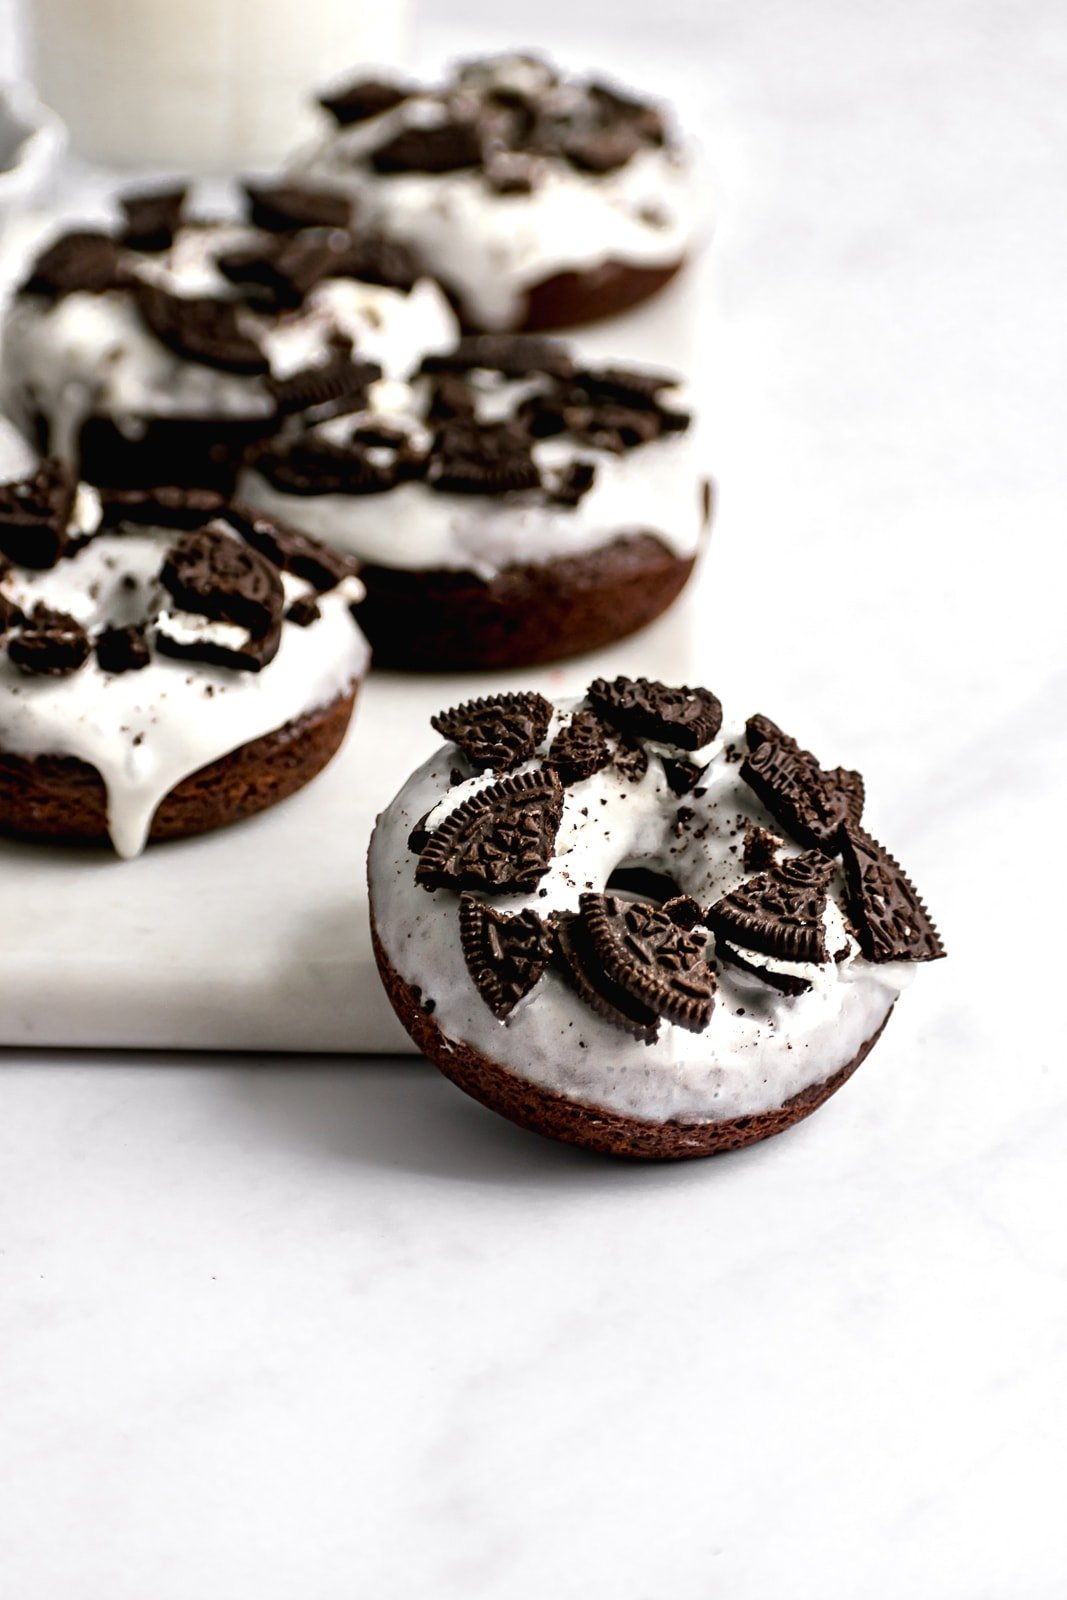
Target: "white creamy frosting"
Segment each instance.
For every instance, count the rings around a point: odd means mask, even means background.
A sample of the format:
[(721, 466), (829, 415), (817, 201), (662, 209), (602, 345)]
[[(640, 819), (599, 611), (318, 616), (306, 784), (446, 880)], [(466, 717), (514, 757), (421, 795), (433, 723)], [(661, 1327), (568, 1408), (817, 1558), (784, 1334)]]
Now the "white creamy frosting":
[(480, 171), (467, 169), (439, 174), (406, 172), (378, 175), (364, 157), (404, 128), (442, 120), (441, 106), (429, 97), (417, 95), (381, 115), (333, 131), (294, 162), (294, 175), (346, 190), (357, 199), (360, 220), (409, 246), (426, 266), (457, 294), (471, 322), (483, 328), (508, 328), (522, 323), (528, 290), (560, 272), (589, 270), (612, 260), (647, 268), (671, 265), (685, 257), (706, 227), (705, 183), (693, 151), (670, 146), (639, 151), (624, 166), (603, 175), (580, 171), (559, 157), (539, 157), (533, 192), (501, 195), (490, 188)]
[[(108, 830), (118, 855), (131, 858), (143, 849), (158, 803), (183, 779), (231, 751), (349, 693), (367, 670), (370, 650), (349, 609), (363, 594), (358, 580), (348, 579), (321, 596), (308, 585), (283, 573), (287, 600), (312, 593), (322, 614), (306, 628), (284, 621), (277, 656), (257, 673), (167, 657), (154, 649), (148, 667), (118, 674), (102, 671), (93, 655), (76, 673), (60, 678), (24, 675), (0, 649), (0, 750), (30, 757), (48, 754), (79, 758), (99, 771), (108, 793)], [(164, 613), (157, 575), (175, 531), (131, 527), (101, 534), (45, 572), (12, 567), (0, 583), (0, 592), (28, 612), (39, 602), (73, 616), (90, 631), (138, 622), (156, 606)], [(167, 632), (187, 639), (237, 645), (248, 636), (240, 628), (167, 609)], [(93, 491), (82, 499), (80, 528), (92, 528)]]
[[(91, 414), (107, 415), (127, 437), (137, 438), (147, 418), (197, 418), (254, 419), (271, 417), (276, 405), (261, 377), (236, 374), (185, 358), (170, 350), (145, 325), (128, 291), (115, 290), (97, 294), (75, 292), (53, 301), (37, 296), (16, 296), (4, 326), (4, 367), (0, 385), (6, 407), (25, 430), (35, 411), (43, 414), (51, 427), (50, 452), (74, 462), (80, 428)], [(258, 323), (261, 346), (276, 378), (329, 358), (333, 334), (348, 336), (358, 357), (378, 362), (387, 376), (406, 376), (427, 350), (443, 349), (455, 341), (456, 321), (439, 286), (425, 278), (407, 292), (347, 278), (321, 282), (295, 311)], [(168, 251), (127, 257), (137, 274), (179, 296), (237, 298), (237, 289), (217, 270), (218, 255), (262, 239), (264, 235), (239, 222), (184, 228)]]
[[(711, 1022), (698, 1034), (662, 1021), (656, 1042), (646, 1046), (589, 1009), (561, 975), (550, 969), (503, 1023), (489, 1010), (470, 977), (459, 940), (459, 894), (448, 890), (427, 891), (415, 883), (416, 854), (408, 847), (411, 830), (425, 818), (430, 829), (496, 775), (479, 774), (450, 787), (453, 770), (471, 771), (457, 746), (448, 743), (416, 771), (379, 819), (369, 848), (371, 909), (386, 956), (405, 982), (419, 987), (436, 1023), (450, 1041), (466, 1043), (525, 1080), (585, 1104), (657, 1124), (676, 1118), (715, 1121), (767, 1111), (840, 1070), (878, 1029), (912, 972), (907, 963), (870, 964), (844, 926), (841, 868), (831, 882), (826, 919), (829, 948), (846, 954), (825, 964), (773, 963), (810, 981), (809, 991), (790, 997), (730, 965), (722, 964)], [(577, 910), (581, 891), (602, 891), (616, 867), (639, 866), (671, 875), (683, 891), (707, 906), (753, 875), (741, 858), (746, 824), (779, 829), (739, 775), (744, 729), (734, 729), (686, 760), (711, 763), (695, 793), (679, 798), (670, 789), (655, 759), (638, 785), (625, 780), (613, 766), (567, 788), (551, 867), (531, 894), (493, 895), (489, 903), (502, 912)], [(569, 714), (569, 707), (557, 707), (542, 751)], [(694, 813), (688, 827), (676, 833), (676, 814), (683, 805)], [(789, 844), (782, 855), (800, 853)]]
[[(251, 467), (241, 475), (239, 498), (368, 563), (398, 570), (467, 570), (486, 581), (511, 565), (544, 563), (601, 548), (628, 533), (651, 532), (680, 560), (697, 554), (705, 525), (700, 449), (693, 426), (618, 454), (590, 447), (563, 436), (534, 441), (533, 456), (539, 467), (550, 471), (581, 459), (595, 465), (595, 481), (575, 506), (548, 503), (537, 493), (486, 495), (440, 492), (416, 480), (381, 493), (297, 495), (279, 489)], [(384, 382), (370, 387), (371, 412), (321, 425), (324, 436), (343, 439), (345, 431), (375, 418), (399, 421), (414, 430), (419, 427), (418, 387)], [(501, 412), (491, 401), (478, 409), (482, 417)], [(678, 405), (681, 399), (674, 391), (664, 391), (665, 404)], [(513, 401), (527, 386), (509, 383)]]

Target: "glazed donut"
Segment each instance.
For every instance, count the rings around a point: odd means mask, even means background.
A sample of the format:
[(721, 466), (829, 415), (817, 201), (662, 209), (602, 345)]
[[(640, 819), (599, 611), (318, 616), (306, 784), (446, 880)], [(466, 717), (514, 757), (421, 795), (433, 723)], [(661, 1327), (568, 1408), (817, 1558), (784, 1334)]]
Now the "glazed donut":
[(465, 63), (438, 90), (365, 77), (324, 95), (320, 101), (334, 123), (329, 135), (295, 162), (295, 174), (353, 194), (363, 219), (406, 246), (451, 293), (466, 327), (473, 330), (542, 330), (582, 324), (622, 311), (659, 291), (693, 252), (705, 227), (706, 203), (694, 153), (675, 133), (660, 107), (602, 80), (564, 77), (544, 59), (509, 54)]
[(942, 956), (944, 948), (918, 896), (899, 866), (863, 827), (864, 783), (857, 772), (826, 768), (765, 716), (724, 730), (720, 702), (708, 691), (621, 678), (595, 681), (582, 702), (553, 705), (535, 692), (485, 698), (442, 712), (433, 722), (447, 742), (417, 770), (378, 820), (369, 851), (370, 907), (378, 967), (395, 1011), (420, 1049), (467, 1093), (525, 1127), (602, 1152), (650, 1158), (690, 1157), (738, 1147), (782, 1130), (815, 1109), (848, 1078), (879, 1036), (914, 963)]
[(516, 334), (467, 336), (452, 350), (426, 357), (412, 384), (380, 382), (369, 387), (366, 406), (323, 407), (254, 451), (240, 480), (240, 498), (362, 559), (367, 598), (360, 617), (379, 664), (415, 670), (499, 669), (549, 661), (599, 648), (647, 624), (675, 599), (692, 573), (710, 511), (691, 418), (672, 375), (640, 369), (584, 367), (564, 344)]
[(229, 505), (210, 490), (100, 491), (78, 482), (66, 464), (50, 459), (22, 480), (0, 484), (0, 829), (30, 838), (92, 843), (109, 837), (119, 856), (136, 856), (148, 840), (196, 834), (262, 810), (303, 786), (328, 762), (343, 740), (370, 651), (352, 613), (363, 593), (351, 559)]
[(376, 376), (406, 374), (425, 350), (443, 347), (455, 338), (456, 322), (438, 286), (419, 276), (407, 251), (367, 233), (348, 230), (348, 201), (306, 189), (247, 187), (249, 221), (186, 221), (184, 190), (127, 197), (123, 232), (80, 231), (62, 236), (41, 253), (11, 304), (4, 330), (4, 406), (42, 453), (61, 456), (94, 483), (123, 487), (181, 483), (230, 490), (241, 451), (322, 394), (359, 394)]

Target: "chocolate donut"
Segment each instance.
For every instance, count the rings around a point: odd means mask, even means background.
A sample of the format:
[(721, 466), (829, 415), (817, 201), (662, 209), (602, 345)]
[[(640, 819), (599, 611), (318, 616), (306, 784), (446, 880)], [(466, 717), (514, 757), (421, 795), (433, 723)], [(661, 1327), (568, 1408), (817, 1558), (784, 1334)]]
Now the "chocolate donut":
[(111, 841), (119, 856), (136, 856), (148, 840), (196, 834), (262, 810), (303, 786), (325, 765), (342, 742), (370, 653), (353, 613), (363, 593), (353, 560), (229, 505), (213, 492), (177, 489), (101, 492), (77, 480), (67, 464), (48, 459), (23, 480), (0, 483), (0, 828), (21, 836), (71, 842)]
[(584, 367), (566, 346), (546, 339), (500, 334), (465, 337), (454, 349), (425, 358), (414, 382), (371, 384), (364, 405), (326, 403), (253, 452), (240, 482), (241, 498), (360, 558), (368, 596), (360, 616), (379, 664), (417, 670), (505, 668), (558, 659), (607, 645), (651, 621), (676, 598), (693, 570), (707, 522), (707, 492), (698, 464), (691, 415), (679, 397), (674, 375), (638, 369)]
[(632, 1157), (682, 1158), (732, 1149), (778, 1132), (810, 1113), (846, 1081), (877, 1040), (914, 963), (939, 958), (944, 949), (919, 897), (897, 863), (863, 826), (863, 779), (846, 768), (827, 769), (765, 716), (724, 729), (719, 701), (707, 690), (620, 678), (594, 681), (582, 702), (553, 705), (535, 692), (488, 696), (441, 713), (433, 722), (447, 742), (416, 771), (380, 817), (370, 844), (368, 871), (374, 943), (381, 976), (398, 1017), (425, 1054), (462, 1089), (520, 1125), (593, 1150)]
[(407, 247), (451, 293), (466, 327), (473, 330), (539, 330), (583, 324), (626, 309), (660, 290), (692, 253), (705, 226), (706, 204), (693, 151), (678, 137), (661, 107), (601, 79), (564, 76), (545, 60), (527, 55), (509, 54), (460, 64), (439, 89), (363, 77), (321, 97), (334, 126), (317, 147), (297, 159), (295, 174), (351, 193), (368, 222)]
[(452, 342), (456, 322), (439, 288), (421, 276), (407, 251), (349, 223), (350, 202), (306, 187), (249, 187), (250, 222), (184, 220), (182, 192), (129, 197), (125, 231), (68, 233), (43, 250), (16, 295), (5, 320), (3, 394), (6, 408), (42, 453), (61, 456), (90, 481), (113, 486), (188, 484), (231, 490), (237, 461), (247, 446), (273, 432), (312, 395), (356, 393), (377, 375), (404, 375), (424, 351)]

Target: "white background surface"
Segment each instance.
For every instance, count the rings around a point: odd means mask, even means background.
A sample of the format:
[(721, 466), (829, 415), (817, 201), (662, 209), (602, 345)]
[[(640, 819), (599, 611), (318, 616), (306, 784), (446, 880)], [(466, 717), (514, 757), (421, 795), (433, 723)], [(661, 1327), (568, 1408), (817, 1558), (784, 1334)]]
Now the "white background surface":
[[(782, 1139), (718, 1161), (671, 1169), (616, 1168), (510, 1130), (414, 1061), (6, 1054), (0, 1081), (0, 1571), (16, 1600), (352, 1600), (543, 1600), (1061, 1600), (1067, 1585), (1062, 1485), (1067, 1414), (1061, 833), (1065, 794), (1062, 595), (1066, 230), (1064, 207), (1067, 23), (1053, 4), (735, 4), (615, 9), (608, 48), (698, 107), (720, 176), (720, 226), (708, 281), (710, 328), (699, 354), (710, 376), (720, 508), (704, 673), (725, 701), (761, 707), (869, 777), (872, 822), (921, 884), (949, 942), (950, 960), (923, 971), (870, 1062), (821, 1114)], [(487, 22), (486, 42), (503, 42), (500, 8), (465, 6), (450, 15)], [(538, 13), (562, 42), (569, 9), (553, 0)], [(18, 949), (18, 909), (3, 895), (5, 949)]]

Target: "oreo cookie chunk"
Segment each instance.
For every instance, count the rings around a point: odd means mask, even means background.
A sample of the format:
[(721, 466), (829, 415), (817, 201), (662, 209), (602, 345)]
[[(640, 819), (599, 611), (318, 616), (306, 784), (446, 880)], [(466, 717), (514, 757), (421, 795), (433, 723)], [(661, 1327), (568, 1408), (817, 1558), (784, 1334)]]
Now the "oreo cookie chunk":
[(461, 802), (432, 833), (420, 855), (415, 879), (423, 889), (478, 889), (489, 892), (516, 892), (534, 889), (548, 869), (562, 812), (562, 789), (554, 772), (542, 770), (503, 779)]
[(341, 127), (347, 127), (384, 114), (409, 99), (413, 91), (397, 83), (377, 78), (361, 78), (350, 83), (338, 91), (318, 97), (319, 103)]
[(928, 961), (944, 957), (945, 948), (920, 896), (895, 859), (876, 840), (852, 822), (842, 831), (841, 844), (848, 891), (848, 905), (864, 955), (873, 962)]
[(534, 912), (527, 910), (511, 916), (504, 915), (467, 892), (460, 896), (460, 939), (468, 970), (485, 1003), (499, 1020), (506, 1020), (516, 1006), (537, 984), (545, 971), (551, 951), (551, 937), (546, 926)]
[(265, 375), (270, 371), (269, 363), (255, 335), (242, 324), (240, 306), (231, 301), (208, 297), (180, 297), (142, 280), (136, 285), (136, 304), (148, 328), (163, 344), (183, 358), (241, 375)]
[(774, 959), (788, 962), (825, 964), (829, 959), (823, 921), (834, 863), (818, 851), (777, 861), (714, 904), (706, 914), (708, 927), (725, 940)]
[(353, 209), (351, 200), (335, 191), (290, 183), (282, 184), (261, 184), (246, 182), (244, 186), (249, 208), (249, 220), (257, 227), (273, 233), (291, 233), (307, 228), (348, 229), (351, 222)]
[(458, 746), (474, 769), (506, 772), (530, 759), (545, 738), (552, 711), (550, 703), (539, 694), (533, 691), (477, 699), (441, 712), (430, 718), (433, 728)]
[(129, 284), (129, 275), (123, 264), (118, 244), (112, 237), (101, 232), (84, 230), (64, 234), (38, 256), (19, 293), (56, 300), (73, 293), (100, 294)]
[(89, 658), (91, 647), (87, 632), (74, 617), (39, 603), (7, 642), (8, 656), (23, 674), (33, 676), (66, 677), (78, 671)]
[(436, 490), (456, 494), (498, 495), (539, 489), (542, 475), (533, 456), (530, 439), (521, 428), (510, 423), (471, 425), (458, 420), (443, 424), (438, 432), (426, 479)]
[(693, 751), (708, 745), (718, 734), (722, 720), (722, 707), (717, 697), (705, 688), (669, 687), (657, 681), (619, 677), (612, 681), (597, 679), (588, 687), (587, 696), (593, 707), (604, 720), (627, 736), (657, 741), (682, 750)]
[(182, 535), (172, 548), (160, 572), (160, 581), (180, 610), (225, 626), (218, 630), (186, 629), (171, 612), (160, 618), (158, 644), (162, 652), (241, 670), (259, 671), (273, 659), (279, 647), (285, 602), (284, 590), (277, 569), (259, 552), (220, 528), (207, 527)]
[(559, 341), (531, 336), (495, 333), (463, 336), (450, 351), (432, 353), (423, 358), (419, 371), (425, 374), (444, 373), (468, 373), (480, 369), (499, 373), (510, 378), (521, 378), (541, 374), (562, 380), (571, 380), (575, 373), (575, 362), (567, 346)]
[(182, 222), (182, 217), (188, 190), (183, 186), (160, 190), (123, 195), (120, 202), (127, 223), (121, 241), (126, 247), (145, 253), (159, 253), (169, 248)]
[(60, 560), (69, 545), (69, 529), (78, 483), (72, 469), (65, 463), (52, 459), (43, 461), (29, 478), (0, 484), (0, 554), (17, 565), (38, 569), (50, 569)]
[(856, 817), (863, 802), (863, 780), (859, 774), (838, 769), (824, 771), (812, 753), (803, 749), (772, 722), (757, 715), (745, 724), (750, 751), (741, 768), (741, 775), (778, 822), (801, 844), (821, 846), (836, 854), (840, 832), (845, 822)]

